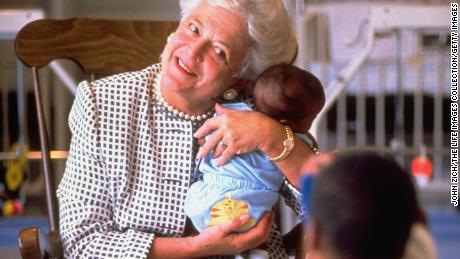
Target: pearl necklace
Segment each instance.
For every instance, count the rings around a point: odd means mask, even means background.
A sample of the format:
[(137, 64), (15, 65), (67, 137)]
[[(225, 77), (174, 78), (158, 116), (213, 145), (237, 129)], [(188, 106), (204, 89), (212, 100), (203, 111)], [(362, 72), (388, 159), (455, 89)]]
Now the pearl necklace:
[(200, 115), (191, 115), (177, 109), (170, 105), (164, 98), (161, 92), (160, 86), (161, 78), (161, 74), (155, 78), (154, 83), (155, 99), (167, 110), (173, 114), (180, 117), (181, 118), (192, 121), (200, 121), (204, 120), (209, 117), (212, 117), (214, 113), (214, 108)]

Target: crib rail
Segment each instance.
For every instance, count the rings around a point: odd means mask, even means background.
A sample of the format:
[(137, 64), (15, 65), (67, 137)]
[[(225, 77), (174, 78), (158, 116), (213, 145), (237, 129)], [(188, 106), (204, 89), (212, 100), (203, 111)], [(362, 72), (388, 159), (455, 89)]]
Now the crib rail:
[[(363, 18), (363, 25), (358, 34), (359, 51), (350, 57), (348, 61), (332, 58), (331, 39), (335, 32), (327, 13), (320, 7), (309, 7), (305, 10), (297, 10), (295, 23), (300, 47), (297, 65), (310, 70), (320, 78), (326, 87), (327, 104), (316, 120), (311, 130), (318, 139), (323, 150), (340, 149), (352, 147), (366, 147), (390, 152), (395, 154), (404, 166), (409, 167), (411, 160), (425, 148), (433, 162), (434, 181), (448, 182), (448, 133), (449, 75), (449, 62), (448, 41), (450, 18), (448, 5), (415, 6), (387, 5), (380, 4), (369, 7), (368, 16)], [(379, 49), (378, 43), (383, 40), (393, 41), (394, 47), (393, 51), (388, 53), (377, 53)], [(407, 34), (415, 35), (412, 41), (405, 42)], [(409, 46), (412, 56), (403, 52)], [(321, 35), (325, 30), (329, 35)], [(433, 41), (427, 43), (427, 38)], [(344, 10), (343, 15), (349, 13)]]

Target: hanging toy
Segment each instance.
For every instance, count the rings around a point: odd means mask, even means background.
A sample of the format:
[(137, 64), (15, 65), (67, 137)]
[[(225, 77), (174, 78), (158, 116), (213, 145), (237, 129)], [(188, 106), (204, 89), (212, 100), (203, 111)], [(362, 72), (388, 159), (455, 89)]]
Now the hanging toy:
[[(25, 178), (25, 168), (27, 164), (27, 159), (26, 154), (27, 148), (26, 146), (17, 159), (7, 161), (6, 166), (6, 171), (4, 167), (0, 168), (0, 199), (0, 214), (4, 216), (8, 216), (17, 215), (22, 213), (23, 209), (24, 200), (25, 196), (21, 190), (21, 186), (23, 185)], [(16, 142), (11, 148), (13, 152), (17, 151), (19, 147)]]
[(22, 213), (23, 212), (23, 208), (22, 203), (19, 199), (16, 199), (12, 200), (7, 200), (3, 202), (2, 211), (3, 216), (9, 216), (18, 215)]
[[(5, 178), (6, 184), (6, 186), (8, 190), (13, 192), (17, 191), (22, 184), (24, 180), (24, 168), (27, 162), (27, 158), (25, 152), (27, 150), (23, 150), (20, 155), (18, 159), (14, 160), (9, 160), (7, 163), (7, 169)], [(19, 148), (17, 143), (16, 143), (12, 145), (12, 150), (15, 151)]]
[(420, 154), (413, 159), (411, 166), (411, 170), (413, 175), (414, 175), (417, 185), (422, 188), (427, 186), (432, 177), (432, 163), (427, 156), (427, 152), (426, 148), (423, 144), (420, 148)]

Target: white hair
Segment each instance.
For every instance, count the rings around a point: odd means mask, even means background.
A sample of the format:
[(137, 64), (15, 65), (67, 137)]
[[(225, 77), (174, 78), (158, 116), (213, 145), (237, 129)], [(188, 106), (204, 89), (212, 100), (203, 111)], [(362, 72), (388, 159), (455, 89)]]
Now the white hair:
[(180, 0), (181, 15), (181, 19), (186, 18), (198, 5), (204, 1), (211, 5), (222, 7), (237, 13), (246, 21), (249, 36), (251, 44), (244, 61), (243, 66), (238, 76), (249, 78), (254, 78), (264, 70), (273, 65), (281, 63), (290, 63), (294, 60), (297, 50), (297, 41), (292, 26), (290, 18), (285, 8), (282, 0)]

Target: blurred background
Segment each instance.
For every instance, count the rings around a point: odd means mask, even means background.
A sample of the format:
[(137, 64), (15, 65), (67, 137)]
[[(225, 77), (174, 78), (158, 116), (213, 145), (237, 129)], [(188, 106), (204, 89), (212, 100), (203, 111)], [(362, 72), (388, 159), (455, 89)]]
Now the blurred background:
[[(430, 227), (437, 243), (440, 258), (457, 258), (460, 253), (460, 214), (450, 203), (450, 2), (441, 0), (385, 1), (314, 1), (284, 0), (291, 16), (299, 42), (299, 51), (296, 64), (312, 72), (321, 79), (329, 98), (327, 108), (317, 119), (311, 131), (318, 139), (322, 151), (346, 148), (364, 147), (392, 152), (409, 172), (413, 173), (418, 187), (419, 198), (428, 216)], [(0, 253), (3, 258), (19, 258), (17, 247), (17, 233), (21, 227), (33, 225), (47, 227), (43, 179), (39, 160), (35, 159), (33, 153), (25, 154), (29, 150), (40, 150), (33, 98), (31, 72), (16, 59), (14, 51), (14, 35), (26, 22), (42, 18), (69, 18), (75, 16), (121, 19), (156, 20), (179, 20), (179, 1), (155, 0), (95, 0), (0, 0), (0, 232)], [(74, 96), (72, 92), (78, 81), (85, 79), (72, 62), (63, 60), (41, 73), (43, 92), (52, 149), (67, 150), (70, 139), (67, 118)], [(65, 158), (53, 160), (53, 167), (58, 182), (64, 170)], [(286, 211), (286, 229), (292, 224)]]

